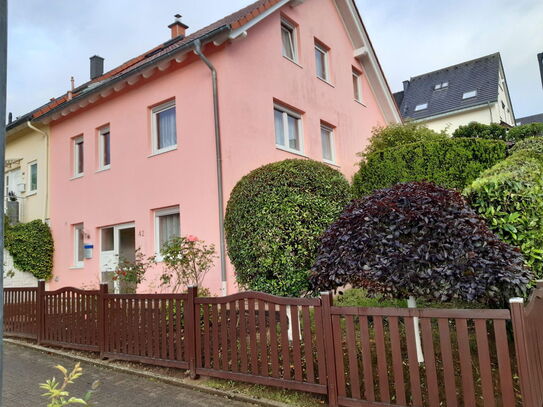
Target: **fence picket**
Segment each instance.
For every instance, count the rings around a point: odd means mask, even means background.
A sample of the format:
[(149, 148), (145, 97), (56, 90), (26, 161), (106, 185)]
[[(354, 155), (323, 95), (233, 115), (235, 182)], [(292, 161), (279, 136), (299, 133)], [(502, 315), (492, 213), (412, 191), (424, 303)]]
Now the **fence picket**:
[(477, 319), (475, 322), (475, 327), (477, 343), (477, 347), (479, 362), (479, 366), (481, 377), (481, 381), (483, 396), (483, 403), (485, 407), (487, 407), (495, 405), (494, 390), (492, 375), (492, 370), (489, 351), (488, 338), (486, 320)]
[(374, 316), (373, 319), (375, 334), (375, 339), (377, 358), (378, 375), (380, 399), (381, 402), (390, 402), (390, 394), (388, 372), (387, 366), (386, 349), (383, 324), (383, 318), (380, 316)]
[(389, 317), (388, 319), (390, 330), (390, 337), (392, 357), (393, 367), (394, 389), (397, 403), (402, 404), (406, 404), (405, 385), (404, 381), (403, 360), (401, 349), (400, 335), (398, 323), (399, 323), (398, 317)]

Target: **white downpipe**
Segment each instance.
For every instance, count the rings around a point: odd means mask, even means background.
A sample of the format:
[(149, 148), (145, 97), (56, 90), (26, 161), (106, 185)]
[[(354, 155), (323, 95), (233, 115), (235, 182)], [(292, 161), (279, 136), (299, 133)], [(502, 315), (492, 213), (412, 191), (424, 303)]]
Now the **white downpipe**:
[[(421, 343), (421, 338), (419, 321), (419, 317), (414, 317), (413, 320), (415, 337), (415, 341), (417, 354), (417, 359), (419, 364), (424, 362), (424, 358)], [(417, 308), (416, 300), (414, 296), (410, 296), (408, 299), (408, 308)]]

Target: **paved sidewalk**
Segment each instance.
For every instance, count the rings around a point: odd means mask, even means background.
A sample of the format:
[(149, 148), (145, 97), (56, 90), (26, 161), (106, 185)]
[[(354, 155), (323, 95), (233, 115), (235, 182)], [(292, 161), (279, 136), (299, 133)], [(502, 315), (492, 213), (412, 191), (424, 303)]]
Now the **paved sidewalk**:
[[(213, 407), (229, 406), (234, 407), (247, 407), (252, 405), (156, 381), (132, 375), (103, 368), (82, 362), (83, 374), (69, 389), (71, 395), (80, 397), (87, 391), (95, 380), (100, 380), (101, 385), (92, 398), (94, 405), (101, 407), (147, 407), (151, 406), (170, 407), (194, 407), (198, 406)], [(53, 367), (59, 363), (67, 368), (73, 368), (75, 361), (8, 343), (4, 342), (4, 387), (3, 402), (6, 407), (33, 407), (46, 406), (47, 400), (40, 396), (44, 391), (39, 388), (39, 384), (54, 376), (60, 379), (61, 373)]]

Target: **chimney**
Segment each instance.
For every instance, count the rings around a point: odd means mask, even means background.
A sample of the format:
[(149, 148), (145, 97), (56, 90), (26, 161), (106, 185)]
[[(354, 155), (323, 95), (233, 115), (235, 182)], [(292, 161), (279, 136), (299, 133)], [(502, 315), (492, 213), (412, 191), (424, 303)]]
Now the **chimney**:
[(540, 71), (541, 78), (542, 84), (543, 87), (543, 52), (537, 55), (538, 59), (538, 63)]
[(181, 22), (181, 17), (183, 17), (179, 14), (177, 14), (173, 17), (175, 17), (175, 21), (171, 24), (168, 26), (171, 30), (171, 38), (173, 39), (179, 37), (184, 38), (185, 36), (186, 29), (190, 28), (188, 26)]
[(99, 56), (95, 55), (91, 57), (90, 58), (90, 79), (92, 80), (102, 75), (104, 70), (104, 58), (103, 58)]
[(405, 80), (404, 82), (403, 80), (403, 88), (404, 92), (408, 89), (410, 82), (409, 80)]

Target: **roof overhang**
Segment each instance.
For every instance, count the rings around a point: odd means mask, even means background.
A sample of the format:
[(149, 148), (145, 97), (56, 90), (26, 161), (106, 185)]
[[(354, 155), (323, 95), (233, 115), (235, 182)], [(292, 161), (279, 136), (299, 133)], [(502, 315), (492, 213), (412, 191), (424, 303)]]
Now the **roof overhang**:
[(492, 106), (498, 102), (496, 101), (483, 102), (484, 103), (464, 108), (445, 112), (439, 114), (416, 119), (406, 118), (407, 121), (414, 122), (425, 122), (435, 120), (468, 112), (485, 109), (489, 108), (489, 106)]

